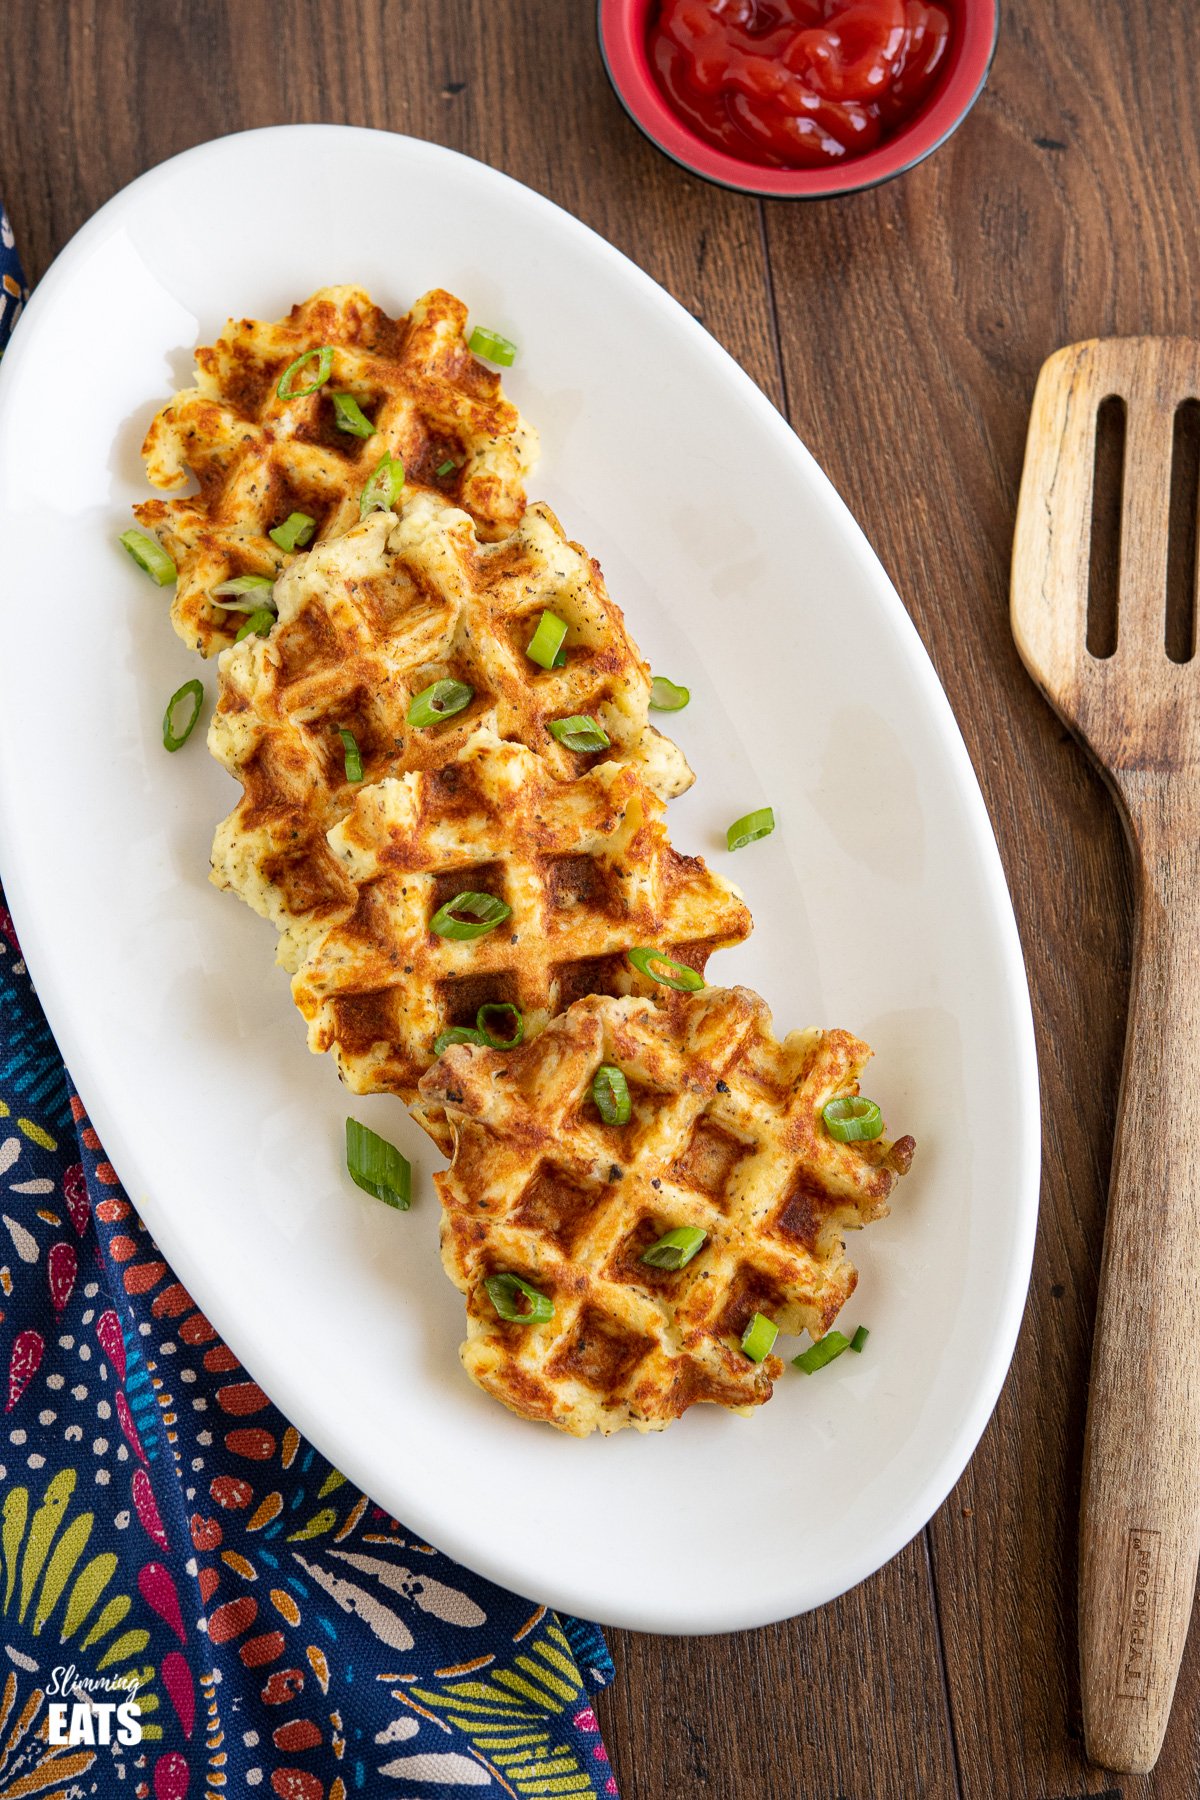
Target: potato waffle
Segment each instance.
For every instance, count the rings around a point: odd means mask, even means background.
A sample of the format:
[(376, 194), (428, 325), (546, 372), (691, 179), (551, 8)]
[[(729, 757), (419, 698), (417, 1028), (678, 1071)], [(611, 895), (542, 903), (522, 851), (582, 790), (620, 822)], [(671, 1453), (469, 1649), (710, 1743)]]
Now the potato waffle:
[[(630, 947), (654, 946), (701, 971), (710, 952), (745, 938), (751, 919), (737, 889), (670, 845), (663, 819), (665, 808), (630, 763), (602, 762), (572, 782), (555, 782), (542, 758), (483, 729), (476, 731), (452, 762), (366, 787), (328, 841), (357, 897), (353, 914), (305, 944), (307, 953), (293, 980), (293, 997), (309, 1024), (310, 1048), (334, 1052), (344, 1081), (354, 1092), (391, 1091), (408, 1098), (433, 1059), (433, 1042), (448, 1025), (473, 1026), (481, 1003), (506, 1001), (520, 1008), (530, 1037), (581, 995), (627, 992), (651, 986), (625, 959)], [(432, 933), (433, 916), (461, 893), (491, 894), (511, 907), (511, 915), (487, 934), (462, 942)]]
[[(281, 322), (231, 321), (215, 344), (197, 350), (195, 386), (179, 392), (151, 423), (143, 448), (148, 478), (158, 489), (175, 490), (195, 476), (200, 492), (172, 500), (150, 500), (133, 508), (140, 523), (156, 536), (179, 570), (171, 617), (180, 637), (206, 657), (232, 641), (243, 619), (214, 605), (210, 591), (228, 577), (246, 574), (276, 575), (291, 559), (267, 535), (297, 510), (316, 520), (316, 540), (337, 537), (358, 519), (360, 493), (385, 452), (402, 459), (408, 483), (434, 488), (469, 512), (486, 538), (502, 537), (514, 529), (525, 506), (523, 481), (536, 455), (536, 435), (502, 394), (499, 376), (469, 351), (464, 334), (468, 309), (443, 289), (428, 292), (402, 318), (390, 318), (357, 287), (322, 288)], [(311, 396), (281, 399), (276, 391), (282, 374), (299, 355), (325, 345), (334, 346), (331, 378)], [(352, 393), (376, 430), (364, 440), (337, 427), (332, 397), (334, 392)], [(302, 388), (315, 372), (312, 365), (295, 379)]]
[[(443, 1204), (442, 1253), (447, 1272), (467, 1298), (468, 1336), (460, 1355), (471, 1378), (515, 1412), (576, 1434), (665, 1428), (691, 1404), (706, 1400), (741, 1412), (767, 1401), (783, 1364), (774, 1354), (755, 1364), (740, 1349), (741, 1332), (758, 1311), (789, 1333), (827, 1331), (857, 1282), (841, 1234), (886, 1214), (889, 1191), (911, 1163), (913, 1140), (839, 1143), (825, 1131), (821, 1108), (832, 1098), (855, 1093), (869, 1047), (843, 1031), (800, 1031), (776, 1041), (765, 1002), (747, 989), (712, 989), (663, 999), (586, 997), (515, 1052), (452, 1045), (422, 1080), (419, 1104), (436, 1132), (448, 1120), (455, 1146), (451, 1168), (435, 1177)], [(507, 1323), (496, 1312), (483, 1282), (498, 1273), (514, 1274), (553, 1300), (553, 1317), (542, 1325)], [(628, 1124), (605, 1125), (590, 1095), (594, 1074), (604, 1062), (622, 1069), (633, 1101)], [(663, 1233), (690, 1225), (708, 1233), (701, 1251), (679, 1271), (647, 1266), (639, 1258)]]
[[(346, 781), (341, 726), (354, 732), (367, 782), (446, 762), (481, 725), (535, 750), (546, 773), (565, 782), (584, 772), (603, 755), (633, 762), (650, 790), (667, 799), (690, 785), (693, 776), (681, 752), (648, 723), (651, 678), (593, 561), (566, 537), (550, 509), (535, 504), (505, 540), (483, 544), (467, 514), (432, 493), (406, 497), (397, 516), (378, 512), (300, 559), (275, 584), (278, 621), (267, 638), (251, 636), (221, 657), (219, 695), (209, 739), (212, 751), (243, 784), (243, 798), (216, 832), (212, 879), (234, 890), (281, 928), (328, 923), (354, 906), (355, 893), (325, 835), (348, 812), (358, 789)], [(412, 697), (446, 676), (472, 687), (475, 697), (463, 711), (427, 729), (409, 728), (406, 715)], [(611, 750), (586, 755), (568, 749), (548, 730), (549, 722), (579, 714), (594, 716), (611, 740)], [(524, 653), (545, 608), (568, 625), (563, 667), (543, 670)]]

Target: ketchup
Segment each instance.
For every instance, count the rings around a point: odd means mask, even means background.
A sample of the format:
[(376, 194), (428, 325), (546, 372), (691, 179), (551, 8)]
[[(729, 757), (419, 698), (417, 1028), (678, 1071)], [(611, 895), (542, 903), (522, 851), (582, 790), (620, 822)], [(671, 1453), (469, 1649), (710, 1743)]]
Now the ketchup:
[(952, 28), (951, 0), (931, 4), (922, 0), (663, 0), (651, 13), (648, 47), (655, 75), (673, 109), (703, 141), (743, 160), (772, 167), (822, 167), (865, 153), (906, 124), (928, 98), (946, 61)]

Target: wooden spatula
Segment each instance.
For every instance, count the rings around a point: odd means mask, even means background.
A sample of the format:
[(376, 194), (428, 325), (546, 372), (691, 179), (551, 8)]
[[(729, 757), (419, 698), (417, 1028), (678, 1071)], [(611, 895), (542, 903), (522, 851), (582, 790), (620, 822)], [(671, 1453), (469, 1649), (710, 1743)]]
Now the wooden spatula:
[[(1144, 338), (1080, 343), (1057, 352), (1041, 369), (1034, 400), (1019, 504), (1012, 571), (1012, 627), (1023, 661), (1057, 711), (1088, 745), (1114, 789), (1133, 849), (1137, 911), (1135, 956), (1092, 1359), (1081, 1515), (1080, 1646), (1085, 1735), (1090, 1758), (1109, 1768), (1142, 1773), (1154, 1766), (1164, 1737), (1196, 1587), (1200, 1531), (1200, 661), (1171, 661), (1166, 650), (1169, 525), (1177, 410), (1200, 393), (1200, 343)], [(1111, 395), (1123, 400), (1125, 421), (1115, 648), (1107, 657), (1090, 654), (1087, 645), (1097, 411)]]

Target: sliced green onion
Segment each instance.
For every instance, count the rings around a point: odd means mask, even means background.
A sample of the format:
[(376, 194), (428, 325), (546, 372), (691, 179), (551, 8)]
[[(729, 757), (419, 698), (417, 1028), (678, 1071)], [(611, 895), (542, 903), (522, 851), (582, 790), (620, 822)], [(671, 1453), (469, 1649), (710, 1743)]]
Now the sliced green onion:
[(801, 1354), (793, 1359), (793, 1366), (807, 1374), (812, 1374), (838, 1357), (851, 1347), (850, 1342), (841, 1331), (833, 1328)]
[(429, 928), (435, 935), (452, 940), (470, 940), (485, 935), (510, 917), (512, 909), (507, 903), (492, 894), (464, 890), (445, 903), (431, 919)]
[[(525, 1022), (521, 1010), (510, 1002), (486, 1002), (478, 1009), (476, 1027), (484, 1043), (491, 1048), (505, 1050), (515, 1048), (523, 1041), (525, 1033)], [(506, 1016), (510, 1022), (510, 1036), (500, 1037), (488, 1022), (488, 1015)]]
[(707, 1232), (699, 1227), (688, 1226), (676, 1228), (664, 1234), (642, 1254), (640, 1261), (649, 1266), (673, 1271), (681, 1269), (696, 1255), (707, 1239)]
[(705, 986), (703, 978), (693, 969), (672, 959), (656, 948), (648, 947), (636, 947), (627, 952), (629, 962), (640, 972), (656, 982), (678, 991), (691, 992), (702, 990)]
[(472, 353), (504, 366), (512, 366), (517, 353), (517, 347), (508, 339), (486, 328), (476, 326), (468, 341), (468, 347)]
[(412, 698), (407, 713), (407, 724), (423, 730), (456, 714), (468, 706), (474, 695), (474, 689), (467, 684), (452, 678), (444, 678), (435, 682)]
[(167, 585), (177, 579), (177, 569), (173, 560), (153, 537), (135, 528), (131, 528), (120, 535), (118, 540), (135, 562), (160, 586)]
[[(277, 386), (277, 396), (282, 399), (301, 398), (312, 394), (327, 382), (332, 371), (333, 359), (333, 346), (326, 345), (310, 349), (294, 360), (284, 371)], [(316, 359), (316, 377), (308, 386), (296, 387), (294, 379), (309, 361)]]
[(335, 392), (332, 396), (335, 414), (335, 422), (339, 430), (364, 439), (374, 436), (376, 428), (372, 422), (363, 412), (355, 396), (348, 392)]
[(526, 655), (537, 664), (546, 669), (562, 665), (555, 660), (563, 648), (568, 628), (566, 623), (551, 611), (544, 611), (526, 650)]
[(402, 461), (386, 452), (377, 465), (360, 496), (360, 519), (375, 509), (389, 511), (393, 509), (405, 482), (405, 473)]
[(554, 1307), (551, 1298), (515, 1275), (505, 1273), (488, 1277), (483, 1284), (499, 1317), (508, 1322), (526, 1325), (545, 1323), (553, 1317)]
[(548, 729), (553, 736), (570, 750), (585, 753), (610, 748), (611, 741), (607, 734), (594, 718), (589, 715), (575, 715), (566, 718), (548, 722)]
[(775, 828), (775, 820), (772, 807), (758, 808), (743, 816), (730, 825), (727, 832), (727, 845), (730, 852), (739, 849), (772, 833)]
[(224, 610), (252, 613), (261, 609), (276, 610), (273, 596), (274, 578), (258, 575), (244, 575), (229, 579), (210, 590), (210, 598)]
[[(178, 750), (191, 734), (199, 718), (203, 703), (204, 694), (203, 685), (199, 679), (193, 678), (182, 685), (172, 696), (167, 705), (163, 718), (163, 742), (166, 749), (172, 752)], [(173, 722), (174, 711), (186, 700), (191, 702), (192, 710), (181, 730), (177, 730)]]
[(458, 1043), (468, 1043), (486, 1048), (486, 1041), (481, 1031), (467, 1027), (455, 1026), (445, 1030), (435, 1039), (433, 1047), (434, 1055), (440, 1057), (449, 1046)]
[(443, 478), (448, 474), (455, 470), (457, 466), (453, 459), (447, 459), (439, 465), (436, 471), (436, 477)]
[(251, 635), (268, 636), (278, 616), (269, 608), (261, 608), (250, 614), (237, 633), (234, 642), (238, 644)]
[(741, 1346), (743, 1353), (756, 1363), (761, 1363), (770, 1352), (778, 1335), (778, 1328), (775, 1322), (760, 1312), (756, 1312), (744, 1330), (741, 1340)]
[(675, 684), (668, 678), (656, 675), (652, 681), (650, 703), (651, 709), (671, 712), (681, 710), (687, 706), (690, 700), (690, 691), (687, 687)]
[(360, 749), (356, 737), (347, 727), (337, 727), (344, 751), (346, 781), (357, 784), (363, 780), (364, 773)]
[(315, 528), (316, 520), (302, 511), (293, 511), (283, 523), (271, 529), (267, 535), (285, 552), (292, 553), (308, 544)]
[(870, 1335), (868, 1328), (860, 1325), (855, 1331), (850, 1341), (850, 1349), (855, 1352), (861, 1354)]
[(591, 1088), (592, 1098), (604, 1122), (609, 1125), (625, 1125), (631, 1117), (632, 1105), (626, 1078), (618, 1066), (603, 1063), (596, 1069)]
[(346, 1117), (346, 1158), (348, 1171), (356, 1184), (363, 1190), (396, 1209), (408, 1211), (411, 1201), (411, 1164), (393, 1145), (353, 1118)]
[(848, 1096), (831, 1100), (822, 1108), (822, 1118), (830, 1136), (843, 1143), (876, 1139), (883, 1133), (884, 1123), (880, 1108), (876, 1103), (862, 1096)]

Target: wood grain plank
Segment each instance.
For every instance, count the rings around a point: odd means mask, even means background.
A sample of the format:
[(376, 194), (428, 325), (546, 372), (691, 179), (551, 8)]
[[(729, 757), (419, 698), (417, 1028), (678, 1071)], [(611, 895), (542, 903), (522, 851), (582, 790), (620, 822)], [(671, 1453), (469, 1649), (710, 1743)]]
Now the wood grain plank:
[(718, 1638), (674, 1640), (617, 1633), (618, 1681), (598, 1709), (626, 1800), (940, 1800), (959, 1793), (948, 1731), (924, 1535), (876, 1577), (821, 1611), (756, 1632)]
[(1056, 346), (1097, 333), (1196, 332), (1200, 259), (1192, 216), (1199, 171), (1194, 16), (1108, 0), (1009, 5), (992, 85), (964, 130), (928, 165), (873, 195), (816, 209), (768, 208), (768, 228), (793, 420), (848, 499), (895, 577), (949, 690), (983, 786), (1009, 875), (1032, 983), (1044, 1088), (1046, 1132), (1042, 1221), (1030, 1306), (1013, 1373), (981, 1450), (933, 1528), (934, 1560), (966, 1800), (1119, 1791), (1125, 1799), (1194, 1795), (1200, 1644), (1188, 1653), (1164, 1758), (1152, 1778), (1108, 1778), (1083, 1760), (1076, 1679), (1075, 1551), (1085, 1386), (1129, 973), (1131, 889), (1115, 810), (1083, 754), (1031, 690), (1007, 635), (1007, 569), (1025, 425), (1038, 366)]

